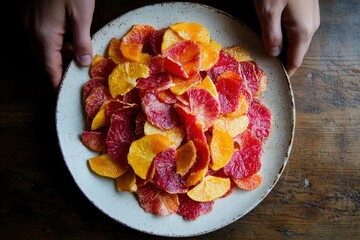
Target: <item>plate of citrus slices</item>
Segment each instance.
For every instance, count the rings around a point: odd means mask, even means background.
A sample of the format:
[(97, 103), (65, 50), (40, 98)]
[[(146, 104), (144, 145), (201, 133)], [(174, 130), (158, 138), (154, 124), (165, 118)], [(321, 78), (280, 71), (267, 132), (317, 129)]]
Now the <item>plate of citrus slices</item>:
[(106, 215), (124, 225), (143, 232), (160, 236), (183, 237), (200, 235), (217, 230), (239, 219), (257, 206), (270, 192), (280, 178), (289, 158), (294, 135), (295, 121), (294, 97), (288, 77), (279, 59), (267, 57), (262, 48), (261, 39), (251, 29), (234, 17), (220, 10), (204, 5), (185, 2), (172, 2), (145, 6), (131, 11), (111, 21), (93, 36), (94, 59), (90, 67), (82, 68), (71, 62), (67, 69), (60, 87), (56, 109), (56, 124), (59, 142), (65, 163), (79, 188), (90, 201)]

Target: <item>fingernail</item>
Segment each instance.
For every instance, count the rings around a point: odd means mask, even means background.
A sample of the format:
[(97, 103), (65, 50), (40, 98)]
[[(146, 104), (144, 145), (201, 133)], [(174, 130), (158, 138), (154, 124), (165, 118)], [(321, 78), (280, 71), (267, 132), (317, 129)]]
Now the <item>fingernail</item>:
[(281, 51), (280, 47), (272, 47), (268, 49), (268, 51), (270, 55), (270, 56), (275, 57), (279, 56)]
[(92, 58), (90, 55), (81, 55), (79, 58), (79, 63), (84, 66), (87, 66), (91, 64)]

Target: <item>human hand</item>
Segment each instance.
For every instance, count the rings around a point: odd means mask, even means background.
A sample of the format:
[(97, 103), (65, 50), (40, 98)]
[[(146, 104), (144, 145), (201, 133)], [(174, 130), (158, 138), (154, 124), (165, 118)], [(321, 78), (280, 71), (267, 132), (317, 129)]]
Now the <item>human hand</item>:
[(286, 60), (285, 67), (290, 78), (301, 65), (304, 57), (308, 49), (313, 36), (320, 24), (320, 16), (318, 0), (254, 0), (255, 8), (259, 18), (262, 30), (262, 39), (265, 50), (269, 55), (274, 57), (279, 56), (284, 46), (284, 37), (287, 41), (286, 50)]
[[(71, 52), (74, 56), (76, 62), (81, 66), (87, 66), (91, 64), (92, 58), (92, 48), (90, 30), (95, 4), (95, 0), (30, 0), (28, 4), (24, 18), (24, 26), (29, 38), (30, 44), (34, 53), (38, 56), (46, 71), (55, 89), (57, 89), (62, 78), (64, 61), (63, 56), (64, 51)], [(64, 37), (70, 28), (72, 31), (72, 43), (68, 43), (64, 41)]]

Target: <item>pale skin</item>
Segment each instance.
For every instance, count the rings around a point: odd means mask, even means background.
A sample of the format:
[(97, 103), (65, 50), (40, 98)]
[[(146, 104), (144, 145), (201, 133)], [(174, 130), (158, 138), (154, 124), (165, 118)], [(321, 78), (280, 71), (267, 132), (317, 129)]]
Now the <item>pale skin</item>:
[[(276, 57), (280, 55), (281, 51), (286, 51), (286, 58), (285, 67), (289, 76), (291, 77), (301, 65), (304, 57), (308, 49), (312, 39), (320, 24), (320, 16), (318, 0), (254, 0), (255, 7), (261, 24), (262, 32), (262, 39), (265, 50), (270, 56)], [(286, 36), (287, 41), (286, 50), (284, 47), (283, 41)]]
[[(64, 61), (63, 56), (64, 51), (72, 52), (75, 60), (79, 65), (85, 67), (91, 64), (93, 54), (91, 40), (90, 29), (95, 6), (95, 0), (30, 0), (24, 20), (25, 28), (29, 36), (34, 52), (38, 54), (51, 81), (55, 89), (57, 89), (62, 79)], [(254, 0), (255, 8), (261, 24), (263, 45), (266, 52), (269, 56), (275, 57), (279, 56), (282, 51), (286, 51), (286, 57), (285, 68), (290, 78), (301, 65), (304, 57), (308, 49), (313, 36), (320, 25), (320, 16), (318, 0)], [(72, 34), (72, 43), (64, 42), (64, 37), (70, 27)], [(287, 45), (284, 47), (284, 38), (287, 37)]]

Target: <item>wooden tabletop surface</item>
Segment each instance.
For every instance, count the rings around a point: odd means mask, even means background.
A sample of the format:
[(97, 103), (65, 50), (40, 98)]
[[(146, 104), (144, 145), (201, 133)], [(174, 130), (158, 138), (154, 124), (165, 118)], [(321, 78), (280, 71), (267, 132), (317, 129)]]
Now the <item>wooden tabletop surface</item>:
[[(254, 209), (242, 218), (223, 228), (204, 235), (187, 238), (201, 240), (270, 239), (360, 239), (360, 36), (360, 0), (344, 1), (329, 0), (320, 2), (321, 16), (321, 26), (315, 35), (301, 67), (291, 79), (296, 104), (296, 126), (294, 142), (289, 161), (279, 181), (267, 197)], [(54, 120), (54, 113), (56, 96), (49, 83), (32, 57), (24, 39), (20, 24), (21, 8), (14, 3), (10, 3), (10, 15), (2, 16), (0, 73), (0, 238), (17, 239), (166, 239), (136, 231), (118, 223), (104, 214), (88, 201), (76, 186), (63, 161), (57, 142)], [(113, 19), (129, 10), (158, 1), (119, 1), (103, 0), (97, 2), (92, 29), (93, 33)], [(259, 24), (252, 5), (235, 8), (220, 1), (195, 1), (219, 8), (239, 18), (259, 33)]]

